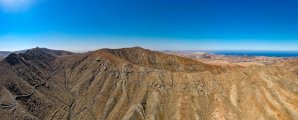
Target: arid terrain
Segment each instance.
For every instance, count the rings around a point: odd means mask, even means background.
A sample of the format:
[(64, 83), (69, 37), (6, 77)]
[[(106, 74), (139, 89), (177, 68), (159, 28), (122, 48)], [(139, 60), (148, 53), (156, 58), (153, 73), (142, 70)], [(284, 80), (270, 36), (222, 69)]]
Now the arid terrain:
[(229, 56), (218, 54), (214, 54), (206, 52), (187, 51), (161, 51), (168, 54), (171, 54), (186, 57), (194, 59), (204, 63), (218, 65), (229, 65), (229, 66), (233, 65), (244, 66), (244, 67), (251, 66), (263, 66), (278, 63), (276, 62), (281, 62), (286, 61), (292, 59), (296, 59), (293, 57), (277, 57), (259, 56)]
[[(83, 53), (71, 53), (71, 52), (41, 48), (30, 49), (23, 53), (12, 53), (0, 62), (0, 120), (46, 120), (298, 120), (298, 59), (262, 58), (254, 57), (256, 58), (229, 58), (222, 56), (202, 55), (205, 57), (194, 57), (187, 55), (182, 55), (175, 53), (168, 54), (137, 47), (132, 48), (114, 49), (104, 49)], [(244, 62), (256, 62), (245, 66)]]

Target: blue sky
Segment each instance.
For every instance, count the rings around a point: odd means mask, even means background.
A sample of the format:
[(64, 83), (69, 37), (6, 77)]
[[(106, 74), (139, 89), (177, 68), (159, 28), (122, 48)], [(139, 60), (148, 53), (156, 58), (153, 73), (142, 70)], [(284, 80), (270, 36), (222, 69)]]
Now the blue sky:
[(77, 51), (84, 50), (92, 50), (102, 48), (113, 48), (139, 46), (157, 50), (173, 49), (171, 50), (298, 50), (298, 1), (292, 0), (0, 0), (0, 50), (17, 50), (31, 48), (36, 46)]

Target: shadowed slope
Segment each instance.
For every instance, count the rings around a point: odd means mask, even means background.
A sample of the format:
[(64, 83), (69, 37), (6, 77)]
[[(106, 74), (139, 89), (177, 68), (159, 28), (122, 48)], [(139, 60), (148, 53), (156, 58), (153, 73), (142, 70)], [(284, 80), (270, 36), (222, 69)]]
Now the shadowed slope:
[[(125, 48), (123, 49), (104, 49), (88, 53), (60, 56), (39, 50), (22, 54), (12, 54), (4, 61), (0, 65), (1, 85), (0, 108), (1, 118), (10, 119), (20, 118), (37, 119), (61, 119), (65, 120), (69, 119), (82, 120), (96, 119), (103, 120), (107, 119), (112, 120), (122, 119), (127, 120), (135, 119), (140, 120), (168, 120), (177, 119), (181, 120), (210, 119), (222, 119), (235, 120), (242, 119), (246, 120), (257, 119), (297, 119), (298, 96), (297, 92), (298, 80), (297, 75), (281, 66), (275, 65), (263, 67), (259, 66), (243, 68), (228, 69), (201, 63), (190, 59), (161, 53), (139, 48)], [(297, 64), (295, 60), (291, 65)]]
[(10, 54), (11, 54), (11, 52), (5, 51), (0, 51), (0, 60), (6, 57)]
[[(18, 54), (13, 53), (4, 59), (0, 64), (0, 78), (1, 84), (0, 88), (3, 93), (1, 97), (0, 104), (6, 106), (3, 113), (8, 114), (7, 116), (2, 116), (3, 119), (20, 119), (29, 118), (33, 119), (37, 118), (41, 119), (45, 119), (50, 109), (57, 109), (58, 106), (63, 106), (63, 104), (57, 99), (54, 98), (60, 94), (55, 91), (62, 91), (64, 90), (55, 89), (56, 85), (49, 87), (47, 79), (54, 72), (60, 67), (53, 61), (61, 55), (67, 54), (71, 54), (70, 52), (66, 52), (62, 51), (52, 50), (41, 48), (35, 48), (26, 51), (26, 52)], [(67, 94), (63, 93), (63, 96), (67, 96)]]

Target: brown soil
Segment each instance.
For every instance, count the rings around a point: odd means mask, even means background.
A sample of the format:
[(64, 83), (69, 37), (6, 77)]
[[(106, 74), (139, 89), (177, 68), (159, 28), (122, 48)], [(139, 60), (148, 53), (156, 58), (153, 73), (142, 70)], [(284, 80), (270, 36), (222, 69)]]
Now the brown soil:
[(21, 54), (11, 54), (0, 63), (0, 117), (5, 120), (26, 119), (57, 120), (116, 120), (120, 119), (129, 120), (200, 120), (220, 120), (225, 119), (229, 120), (282, 119), (286, 120), (291, 119), (298, 119), (298, 60), (294, 60), (284, 61), (268, 65), (247, 66), (223, 64), (208, 64), (188, 58), (156, 52), (141, 48), (107, 49), (103, 49), (86, 53), (74, 54), (63, 51), (54, 51), (47, 49), (36, 48)]

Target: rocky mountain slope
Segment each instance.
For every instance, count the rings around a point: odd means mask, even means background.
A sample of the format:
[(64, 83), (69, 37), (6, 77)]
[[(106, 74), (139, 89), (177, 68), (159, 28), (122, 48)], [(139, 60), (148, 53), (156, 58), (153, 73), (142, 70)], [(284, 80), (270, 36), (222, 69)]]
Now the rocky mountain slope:
[(16, 54), (11, 54), (0, 62), (0, 118), (5, 120), (24, 119), (59, 120), (115, 120), (119, 119), (126, 120), (197, 120), (201, 119), (206, 120), (220, 120), (224, 119), (231, 120), (245, 119), (243, 120), (262, 119), (298, 119), (298, 61), (294, 60), (272, 65), (264, 66), (253, 66), (249, 67), (210, 65), (196, 61), (192, 59), (162, 53), (136, 47), (137, 48), (111, 49), (103, 49), (86, 53), (75, 54), (68, 52), (37, 48), (29, 50), (24, 53)]
[(0, 51), (0, 60), (5, 58), (6, 57), (10, 54), (11, 54), (11, 52), (5, 51)]

